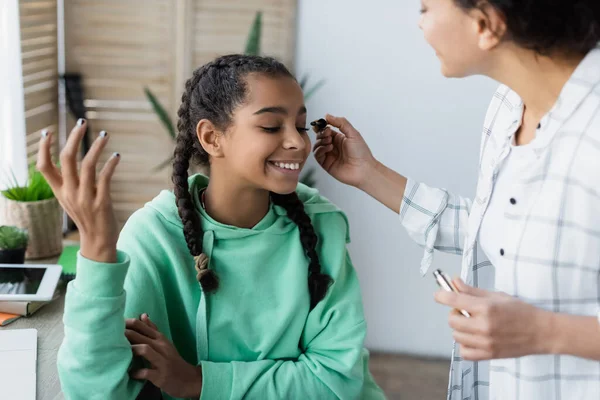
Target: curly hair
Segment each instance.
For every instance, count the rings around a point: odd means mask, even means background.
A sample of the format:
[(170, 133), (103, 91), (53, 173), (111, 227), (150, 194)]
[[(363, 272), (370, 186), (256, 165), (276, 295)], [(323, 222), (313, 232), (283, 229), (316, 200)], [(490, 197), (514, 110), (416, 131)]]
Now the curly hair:
[(466, 10), (480, 7), (485, 4), (489, 4), (505, 15), (511, 40), (525, 48), (533, 50), (542, 55), (550, 55), (555, 52), (569, 53), (584, 55), (597, 46), (600, 41), (600, 0), (454, 0), (457, 5)]
[[(190, 253), (195, 257), (202, 255), (202, 240), (203, 234), (200, 217), (195, 210), (188, 183), (188, 171), (191, 159), (202, 165), (209, 165), (209, 155), (202, 147), (196, 136), (196, 124), (203, 119), (207, 119), (224, 132), (232, 122), (235, 109), (246, 101), (248, 89), (246, 79), (248, 74), (255, 73), (273, 77), (294, 77), (287, 68), (273, 58), (243, 55), (227, 55), (219, 58), (197, 69), (186, 83), (181, 105), (178, 112), (178, 135), (174, 155), (173, 172), (172, 177), (179, 215), (183, 223), (184, 236)], [(317, 251), (317, 237), (309, 216), (305, 213), (304, 205), (296, 193), (286, 194), (270, 193), (271, 201), (286, 210), (288, 216), (299, 228), (300, 240), (308, 260), (308, 289), (310, 296), (310, 308), (314, 308), (325, 296), (332, 281), (331, 277), (321, 272), (321, 266)], [(218, 289), (219, 281), (214, 269), (205, 269), (199, 273), (198, 278), (204, 292), (210, 293)]]

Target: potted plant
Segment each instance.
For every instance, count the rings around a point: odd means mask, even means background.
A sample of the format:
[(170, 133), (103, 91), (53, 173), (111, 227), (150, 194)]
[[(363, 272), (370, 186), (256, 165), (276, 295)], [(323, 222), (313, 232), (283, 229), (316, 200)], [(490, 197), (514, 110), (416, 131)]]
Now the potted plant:
[(27, 231), (13, 226), (0, 226), (0, 264), (23, 264), (25, 260), (25, 254), (28, 243), (28, 236)]
[(48, 183), (41, 173), (36, 169), (34, 165), (30, 165), (28, 182), (23, 186), (19, 185), (14, 175), (9, 184), (9, 188), (0, 192), (0, 224), (15, 226), (27, 231), (29, 240), (25, 257), (29, 259), (36, 259), (47, 258), (59, 255), (62, 251), (62, 228), (63, 212)]

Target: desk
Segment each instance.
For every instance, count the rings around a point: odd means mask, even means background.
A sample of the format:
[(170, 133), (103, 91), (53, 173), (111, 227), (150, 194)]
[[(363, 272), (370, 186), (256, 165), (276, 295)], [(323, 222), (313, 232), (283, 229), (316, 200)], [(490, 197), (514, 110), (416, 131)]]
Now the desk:
[[(37, 400), (64, 400), (58, 376), (56, 363), (57, 359), (57, 353), (64, 336), (63, 317), (65, 294), (66, 285), (60, 283), (61, 296), (57, 299), (41, 308), (29, 318), (22, 318), (0, 329), (4, 330), (33, 328), (38, 330), (37, 386)], [(57, 259), (36, 261), (32, 263), (45, 263), (52, 264), (56, 263)]]

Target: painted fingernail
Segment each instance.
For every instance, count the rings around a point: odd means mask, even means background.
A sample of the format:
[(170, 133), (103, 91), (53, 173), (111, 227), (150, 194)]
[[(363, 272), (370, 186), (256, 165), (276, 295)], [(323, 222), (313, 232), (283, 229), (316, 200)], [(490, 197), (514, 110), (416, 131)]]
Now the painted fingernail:
[(81, 126), (85, 123), (85, 119), (81, 118), (79, 120), (78, 118), (77, 125), (77, 126)]
[(103, 130), (103, 131), (100, 132), (99, 135), (100, 138), (105, 138), (107, 136), (107, 132)]
[(47, 138), (48, 134), (48, 130), (46, 129), (45, 129), (41, 131), (41, 137), (43, 138)]
[(114, 154), (113, 152), (113, 157), (120, 157), (120, 153), (116, 152)]

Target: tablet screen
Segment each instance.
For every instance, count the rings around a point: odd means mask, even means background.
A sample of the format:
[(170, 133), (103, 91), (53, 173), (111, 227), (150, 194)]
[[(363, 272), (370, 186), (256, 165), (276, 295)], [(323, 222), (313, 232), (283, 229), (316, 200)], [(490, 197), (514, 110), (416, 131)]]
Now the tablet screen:
[(12, 268), (0, 267), (0, 294), (5, 295), (15, 294), (28, 295), (32, 295), (36, 294), (46, 272), (46, 268), (28, 268), (24, 267), (16, 268)]

